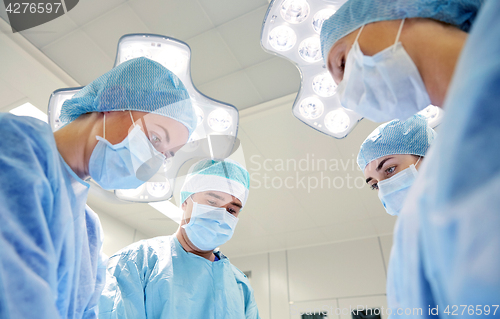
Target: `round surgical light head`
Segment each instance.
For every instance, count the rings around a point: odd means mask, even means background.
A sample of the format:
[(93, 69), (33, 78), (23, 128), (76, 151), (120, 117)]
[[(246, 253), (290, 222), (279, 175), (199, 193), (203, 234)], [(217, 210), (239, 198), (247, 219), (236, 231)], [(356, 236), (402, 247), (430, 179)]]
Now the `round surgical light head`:
[(322, 26), (325, 20), (326, 20), (332, 16), (336, 11), (337, 10), (331, 9), (324, 9), (319, 11), (314, 15), (312, 23), (313, 27), (314, 30), (319, 34), (320, 34)]
[(315, 97), (309, 97), (302, 100), (299, 107), (300, 114), (305, 118), (310, 120), (315, 119), (319, 117), (323, 114), (324, 110), (324, 106), (320, 99), (319, 99)]
[(166, 196), (170, 190), (170, 183), (167, 181), (163, 182), (147, 182), (146, 185), (147, 190), (150, 195), (154, 197), (159, 198)]
[(124, 53), (123, 55), (124, 57), (122, 61), (120, 61), (121, 63), (135, 58), (144, 57), (151, 59), (152, 59), (152, 56), (150, 51), (149, 50), (145, 50), (141, 48), (137, 48), (132, 46), (132, 47), (127, 48), (123, 48)]
[(341, 109), (337, 109), (328, 113), (325, 117), (325, 126), (328, 130), (334, 134), (339, 134), (345, 132), (350, 126), (350, 119), (347, 113)]
[(280, 12), (283, 19), (288, 22), (293, 24), (297, 24), (301, 23), (308, 17), (310, 10), (309, 3), (305, 0), (286, 0), (282, 3)]
[(232, 118), (228, 112), (222, 109), (218, 109), (211, 112), (208, 117), (208, 124), (210, 128), (217, 132), (223, 132), (230, 128), (232, 124)]
[(204, 113), (202, 109), (198, 106), (197, 105), (193, 105), (195, 110), (195, 113), (197, 117), (197, 126), (198, 126), (203, 123), (204, 117)]
[(337, 87), (337, 85), (333, 79), (329, 72), (324, 72), (314, 77), (314, 78), (312, 82), (312, 86), (315, 93), (322, 97), (329, 97), (335, 94)]
[(137, 197), (139, 195), (144, 191), (144, 184), (135, 189), (126, 189), (116, 190), (121, 196), (131, 198)]
[(294, 47), (295, 43), (296, 43), (297, 39), (296, 33), (289, 27), (285, 26), (279, 26), (272, 29), (269, 33), (269, 37), (268, 39), (270, 44), (275, 50), (280, 51), (287, 51)]
[(310, 63), (314, 63), (322, 60), (321, 46), (320, 42), (320, 38), (316, 36), (307, 38), (300, 43), (298, 50), (300, 57), (305, 61)]

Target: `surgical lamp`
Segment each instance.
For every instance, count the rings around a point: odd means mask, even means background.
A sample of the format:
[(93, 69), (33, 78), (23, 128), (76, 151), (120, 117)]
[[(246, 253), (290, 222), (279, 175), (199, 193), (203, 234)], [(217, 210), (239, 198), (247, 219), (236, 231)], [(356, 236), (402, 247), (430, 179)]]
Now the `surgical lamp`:
[[(224, 159), (234, 152), (239, 146), (237, 135), (239, 119), (238, 111), (234, 106), (215, 100), (204, 95), (197, 90), (192, 82), (190, 69), (191, 55), (190, 47), (184, 42), (165, 36), (149, 34), (129, 34), (122, 36), (119, 40), (115, 66), (133, 58), (146, 57), (163, 65), (175, 74), (183, 83), (189, 94), (198, 119), (198, 123), (188, 142), (172, 157), (166, 160), (156, 175), (137, 189), (123, 190), (115, 190), (114, 194), (120, 199), (137, 202), (144, 202), (165, 201), (172, 197), (176, 178), (180, 169), (184, 163), (193, 159), (209, 158), (216, 159)], [(49, 122), (54, 132), (63, 126), (59, 119), (62, 105), (83, 87), (56, 90), (50, 97), (48, 110)]]
[[(265, 51), (287, 59), (294, 63), (299, 70), (301, 77), (301, 85), (292, 108), (293, 115), (307, 125), (327, 135), (341, 139), (348, 135), (362, 118), (359, 114), (342, 106), (336, 93), (337, 85), (323, 63), (320, 41), (320, 33), (323, 22), (336, 12), (347, 0), (272, 0), (269, 6), (263, 22), (261, 37), (261, 45)], [(419, 113), (427, 117), (430, 127), (436, 127), (441, 121), (444, 112), (439, 108), (431, 105)]]

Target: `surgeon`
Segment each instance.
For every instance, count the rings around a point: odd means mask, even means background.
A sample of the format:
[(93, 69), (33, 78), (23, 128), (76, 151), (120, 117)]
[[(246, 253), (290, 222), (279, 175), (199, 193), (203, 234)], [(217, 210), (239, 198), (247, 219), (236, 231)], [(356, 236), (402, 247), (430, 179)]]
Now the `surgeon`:
[[(437, 1), (433, 0), (399, 1), (350, 0), (325, 25), (322, 30), (323, 54), (328, 53), (328, 61), (333, 55), (330, 46), (342, 37), (350, 37), (342, 30), (339, 36), (332, 35), (345, 26), (354, 31), (363, 25), (376, 25), (375, 20), (385, 24), (402, 18), (421, 17), (416, 23), (443, 21), (449, 23), (420, 36), (416, 30), (408, 44), (419, 38), (429, 40), (428, 44), (412, 50), (405, 42), (404, 27), (401, 33), (402, 46), (411, 58), (397, 67), (388, 67), (388, 61), (396, 61), (400, 58), (381, 59), (386, 54), (393, 56), (390, 49), (377, 56), (375, 52), (363, 59), (375, 66), (383, 65), (385, 83), (393, 83), (393, 77), (409, 83), (405, 92), (423, 92), (411, 86), (421, 87), (412, 75), (409, 65), (415, 65), (431, 100), (445, 109), (446, 115), (440, 129), (440, 133), (420, 170), (411, 192), (405, 201), (396, 225), (394, 240), (401, 243), (399, 253), (392, 254), (388, 273), (389, 283), (387, 290), (389, 305), (393, 310), (412, 308), (424, 310), (420, 317), (438, 317), (453, 316), (466, 307), (468, 312), (460, 312), (460, 316), (490, 317), (499, 315), (496, 310), (500, 296), (500, 216), (498, 213), (500, 181), (499, 147), (500, 135), (500, 65), (497, 60), (500, 55), (500, 2), (492, 0), (482, 1)], [(398, 92), (392, 93), (387, 87), (378, 91), (385, 95), (394, 108), (384, 109), (371, 102), (365, 103), (357, 111), (381, 115), (379, 118), (398, 116), (403, 117), (423, 107), (404, 103), (393, 103)], [(452, 69), (451, 81), (440, 78), (438, 70), (448, 63), (439, 56), (459, 50), (443, 38), (435, 43), (442, 47), (433, 46), (431, 40), (440, 38), (439, 33), (448, 30), (449, 37), (458, 39), (454, 25), (470, 32), (459, 51), (459, 59), (451, 59)], [(348, 56), (345, 63), (338, 62), (341, 70), (345, 65), (345, 75), (336, 79), (348, 81), (343, 86), (350, 87), (349, 74), (356, 74)], [(432, 89), (426, 73), (433, 75), (432, 68), (436, 68), (435, 75), (436, 86)], [(383, 39), (382, 30), (378, 29), (377, 34), (372, 34), (371, 40), (375, 42)], [(358, 80), (367, 81), (365, 87), (375, 85), (370, 78), (362, 76)], [(345, 96), (374, 96), (374, 94), (349, 94), (346, 88)], [(445, 89), (432, 94), (440, 85)], [(367, 7), (374, 9), (368, 13)], [(393, 317), (402, 317), (393, 313)]]
[(435, 131), (427, 125), (427, 120), (422, 116), (417, 114), (405, 121), (395, 120), (382, 124), (369, 135), (362, 144), (357, 159), (358, 166), (364, 173), (368, 185), (374, 190), (378, 190), (378, 195), (388, 214), (398, 216), (408, 193), (417, 176), (417, 171), (422, 162), (425, 155), (436, 136)]
[(134, 318), (138, 319), (157, 318), (212, 319), (260, 318), (258, 312), (252, 289), (246, 276), (238, 269), (219, 251), (214, 249), (228, 241), (233, 235), (240, 212), (247, 200), (249, 188), (249, 175), (246, 169), (236, 162), (231, 160), (218, 161), (205, 159), (192, 166), (180, 193), (183, 217), (177, 232), (173, 235), (144, 240), (127, 247), (110, 258), (107, 274), (106, 286), (99, 303), (99, 319), (116, 318)]
[(186, 89), (174, 74), (156, 62), (141, 57), (123, 63), (89, 84), (62, 105), (61, 118), (65, 126), (54, 133), (46, 123), (32, 118), (0, 113), (0, 206), (0, 318), (48, 318), (97, 318), (97, 305), (105, 281), (105, 261), (101, 254), (102, 232), (98, 217), (86, 204), (89, 185), (86, 180), (90, 177), (105, 189), (137, 187), (157, 169), (165, 157), (170, 156), (186, 142), (196, 123), (194, 112)]
[(339, 86), (338, 92), (342, 105), (375, 122), (382, 122), (394, 119), (405, 120), (431, 104), (442, 107), (457, 62), (472, 25), (483, 0), (453, 0), (449, 1), (429, 0), (399, 0), (395, 1), (375, 0), (349, 0), (331, 17), (324, 22), (321, 32), (321, 42), (323, 57), (330, 72)]

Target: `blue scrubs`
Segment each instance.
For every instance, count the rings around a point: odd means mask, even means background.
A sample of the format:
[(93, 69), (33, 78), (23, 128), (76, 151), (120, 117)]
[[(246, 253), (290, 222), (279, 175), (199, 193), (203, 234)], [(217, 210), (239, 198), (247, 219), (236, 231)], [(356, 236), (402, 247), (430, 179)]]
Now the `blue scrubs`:
[(240, 318), (255, 319), (259, 317), (252, 289), (247, 278), (242, 272), (232, 265), (224, 255), (219, 254), (220, 261), (213, 262), (184, 250), (175, 235), (144, 240), (129, 246), (110, 258), (107, 274), (106, 285), (99, 303), (99, 319), (116, 318), (154, 319), (167, 318), (200, 319), (235, 319)]
[(102, 243), (102, 231), (97, 215), (85, 205), (89, 186), (76, 175), (63, 160), (57, 149), (52, 131), (46, 123), (27, 117), (18, 117), (7, 113), (0, 113), (0, 212), (0, 318), (30, 319), (78, 318), (97, 318), (97, 303), (104, 284), (105, 274), (104, 258), (100, 254)]
[[(407, 282), (419, 283), (411, 287), (396, 282), (396, 290), (388, 294), (390, 306), (395, 306), (395, 300), (405, 307), (411, 306), (415, 295), (422, 295), (424, 287), (430, 287), (432, 303), (439, 306), (439, 315), (452, 317), (483, 316), (488, 318), (500, 316), (500, 308), (493, 314), (496, 305), (500, 303), (500, 61), (500, 0), (488, 0), (479, 13), (460, 58), (445, 102), (446, 118), (440, 129), (440, 133), (420, 172), (419, 176), (400, 216), (397, 227), (407, 227), (411, 232), (395, 233), (395, 244), (400, 245), (411, 239), (410, 248), (418, 248), (418, 258), (412, 258), (413, 253), (391, 255), (389, 282), (395, 282), (395, 269), (404, 269), (409, 266), (410, 271), (405, 274), (412, 277)], [(461, 305), (468, 306), (463, 315)], [(457, 305), (459, 310), (452, 315)], [(412, 221), (419, 221), (412, 227)], [(415, 272), (420, 267), (423, 272)]]

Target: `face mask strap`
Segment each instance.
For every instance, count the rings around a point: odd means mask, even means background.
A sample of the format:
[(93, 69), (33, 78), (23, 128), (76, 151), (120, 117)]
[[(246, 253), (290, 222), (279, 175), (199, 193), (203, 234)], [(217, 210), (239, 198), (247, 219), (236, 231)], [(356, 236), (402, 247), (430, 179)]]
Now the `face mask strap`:
[(422, 157), (423, 156), (419, 156), (419, 158), (415, 164), (414, 163), (415, 169), (417, 165)]
[(129, 115), (130, 115), (134, 128), (136, 126), (132, 115), (130, 110), (129, 111)]
[(358, 40), (363, 29), (365, 25), (363, 25), (360, 29), (357, 35), (354, 43), (358, 42)]
[(103, 136), (104, 140), (106, 138), (105, 135), (105, 128), (106, 116), (104, 112), (103, 116), (104, 114), (103, 125)]
[(393, 53), (396, 49), (396, 45), (399, 41), (403, 26), (404, 26), (405, 19), (402, 19), (397, 35), (393, 48)]

